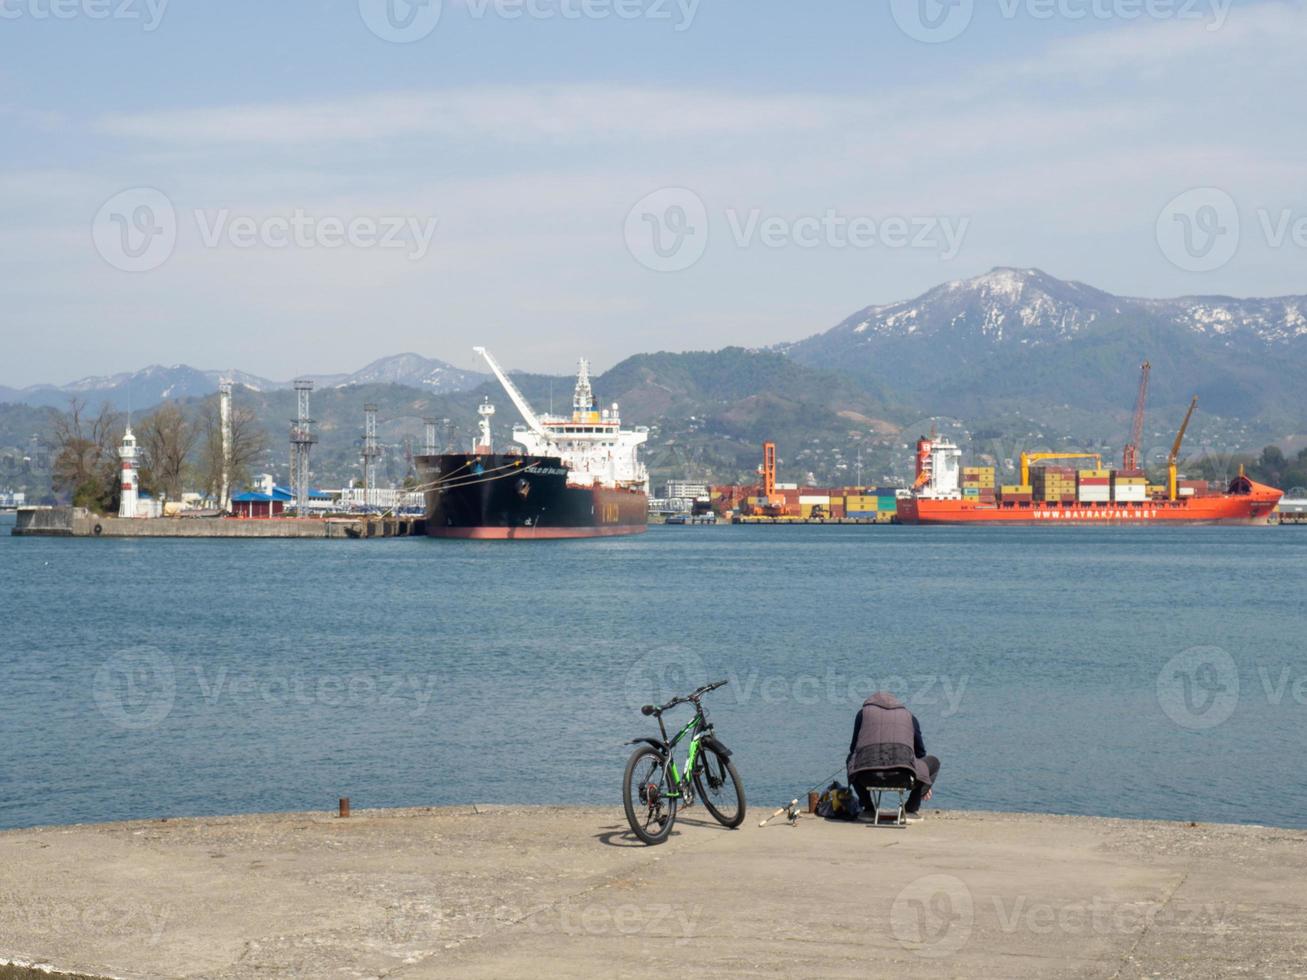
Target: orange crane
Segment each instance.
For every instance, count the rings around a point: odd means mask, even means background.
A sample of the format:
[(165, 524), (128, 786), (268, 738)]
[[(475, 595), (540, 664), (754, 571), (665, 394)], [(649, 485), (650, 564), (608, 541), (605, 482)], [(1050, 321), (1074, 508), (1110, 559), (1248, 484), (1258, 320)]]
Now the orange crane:
[(1168, 458), (1168, 494), (1171, 501), (1178, 500), (1177, 462), (1182, 443), (1198, 402), (1198, 396), (1194, 395), (1187, 413), (1177, 435)]
[(1123, 449), (1123, 471), (1135, 471), (1139, 470), (1138, 461), (1138, 456), (1142, 435), (1148, 386), (1151, 366), (1147, 360), (1142, 364), (1140, 382), (1134, 414), (1130, 440)]
[(763, 461), (761, 469), (762, 481), (762, 495), (767, 499), (767, 503), (772, 504), (776, 491), (776, 447), (774, 442), (766, 441), (763, 445)]

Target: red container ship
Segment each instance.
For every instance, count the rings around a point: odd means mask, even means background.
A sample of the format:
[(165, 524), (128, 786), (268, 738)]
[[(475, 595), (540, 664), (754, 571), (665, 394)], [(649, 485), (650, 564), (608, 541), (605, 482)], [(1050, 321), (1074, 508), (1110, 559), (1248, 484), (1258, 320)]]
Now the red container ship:
[[(1270, 525), (1283, 491), (1251, 480), (1242, 472), (1223, 489), (1214, 491), (1204, 482), (1178, 480), (1176, 459), (1198, 400), (1194, 398), (1169, 455), (1167, 485), (1151, 488), (1137, 461), (1149, 365), (1144, 363), (1132, 440), (1126, 446), (1121, 470), (1103, 470), (1100, 454), (1075, 452), (1022, 453), (1019, 485), (996, 486), (992, 467), (960, 468), (961, 450), (950, 441), (932, 437), (918, 440), (914, 494), (898, 501), (898, 522), (910, 524), (1135, 525), (1179, 523), (1194, 525)], [(1078, 470), (1061, 466), (1031, 467), (1044, 460), (1095, 459), (1095, 468)]]

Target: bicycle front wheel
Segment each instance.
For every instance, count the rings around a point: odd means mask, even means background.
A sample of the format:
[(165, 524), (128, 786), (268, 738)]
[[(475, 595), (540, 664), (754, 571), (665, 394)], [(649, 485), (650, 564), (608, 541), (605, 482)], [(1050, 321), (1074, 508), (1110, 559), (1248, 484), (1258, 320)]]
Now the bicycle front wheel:
[(668, 777), (666, 756), (652, 745), (643, 745), (632, 754), (626, 766), (624, 784), (624, 808), (631, 830), (640, 840), (651, 845), (660, 844), (669, 837), (676, 816), (677, 798), (667, 795)]
[(703, 746), (697, 759), (693, 776), (697, 795), (711, 815), (721, 824), (729, 828), (739, 827), (745, 819), (746, 807), (745, 791), (735, 768), (730, 759), (711, 747)]

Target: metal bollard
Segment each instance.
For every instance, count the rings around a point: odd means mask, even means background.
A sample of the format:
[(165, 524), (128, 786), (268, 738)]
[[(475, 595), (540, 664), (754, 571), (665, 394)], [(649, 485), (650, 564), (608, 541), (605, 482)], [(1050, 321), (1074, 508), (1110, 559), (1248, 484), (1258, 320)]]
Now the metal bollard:
[(346, 797), (339, 798), (339, 818), (346, 818), (350, 817), (350, 798)]

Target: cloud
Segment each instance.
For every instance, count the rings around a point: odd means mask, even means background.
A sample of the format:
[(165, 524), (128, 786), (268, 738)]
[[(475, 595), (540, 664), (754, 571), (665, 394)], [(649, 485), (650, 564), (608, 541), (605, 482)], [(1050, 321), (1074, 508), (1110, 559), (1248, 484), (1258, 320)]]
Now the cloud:
[(300, 145), (427, 137), (450, 139), (488, 139), (511, 143), (542, 141), (564, 143), (791, 132), (823, 128), (842, 120), (876, 114), (875, 103), (864, 99), (786, 95), (752, 96), (727, 93), (586, 85), (501, 87), (389, 93), (319, 103), (255, 105), (164, 112), (104, 115), (93, 124), (97, 133), (164, 144), (221, 144)]

